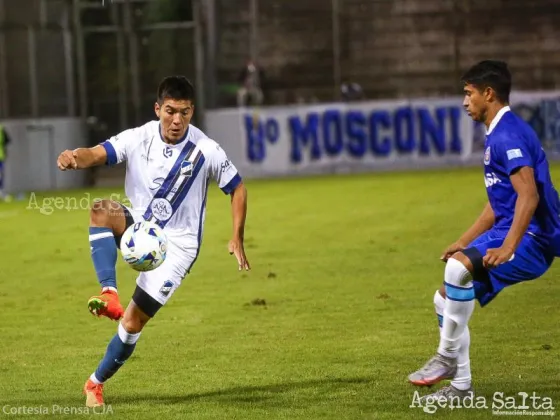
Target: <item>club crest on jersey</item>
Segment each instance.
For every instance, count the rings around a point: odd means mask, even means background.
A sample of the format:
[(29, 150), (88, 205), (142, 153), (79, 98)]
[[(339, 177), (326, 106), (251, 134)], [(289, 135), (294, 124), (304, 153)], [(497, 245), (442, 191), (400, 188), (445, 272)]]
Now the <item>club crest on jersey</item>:
[(181, 163), (180, 172), (181, 174), (186, 176), (189, 177), (192, 175), (193, 167), (193, 166), (192, 162), (188, 161), (184, 161)]
[(171, 291), (172, 291), (174, 284), (172, 281), (168, 280), (166, 281), (165, 281), (163, 285), (160, 289), (159, 292), (164, 296), (168, 296)]
[(490, 164), (491, 156), (490, 147), (487, 147), (484, 154), (484, 163), (485, 165), (489, 165)]
[(152, 201), (151, 205), (151, 210), (154, 217), (160, 221), (166, 221), (170, 219), (173, 214), (173, 210), (171, 205), (169, 201), (164, 198), (156, 198)]

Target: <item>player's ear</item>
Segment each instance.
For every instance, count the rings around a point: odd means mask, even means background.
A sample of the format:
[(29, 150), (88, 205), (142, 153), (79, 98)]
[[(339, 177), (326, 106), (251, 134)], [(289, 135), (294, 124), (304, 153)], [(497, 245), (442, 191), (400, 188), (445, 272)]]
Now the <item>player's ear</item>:
[(494, 93), (492, 89), (493, 88), (491, 88), (487, 86), (486, 88), (485, 86), (481, 93), (485, 100), (485, 102), (489, 102), (493, 99)]
[(160, 109), (161, 109), (159, 104), (157, 101), (154, 105), (154, 110), (157, 117), (160, 118)]

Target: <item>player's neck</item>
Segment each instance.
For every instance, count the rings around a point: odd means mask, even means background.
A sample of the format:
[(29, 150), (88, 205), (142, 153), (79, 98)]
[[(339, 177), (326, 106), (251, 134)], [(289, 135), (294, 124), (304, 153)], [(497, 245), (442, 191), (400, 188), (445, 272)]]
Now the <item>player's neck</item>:
[(159, 128), (160, 134), (160, 139), (166, 144), (173, 145), (173, 146), (178, 144), (182, 142), (185, 138), (188, 128), (185, 131), (181, 137), (181, 138), (174, 141), (170, 140), (164, 135), (163, 130), (160, 125), (160, 130)]
[(488, 130), (492, 122), (500, 111), (502, 109), (510, 105), (506, 103), (507, 104), (496, 103), (488, 108), (488, 109), (484, 123), (486, 127), (487, 131)]

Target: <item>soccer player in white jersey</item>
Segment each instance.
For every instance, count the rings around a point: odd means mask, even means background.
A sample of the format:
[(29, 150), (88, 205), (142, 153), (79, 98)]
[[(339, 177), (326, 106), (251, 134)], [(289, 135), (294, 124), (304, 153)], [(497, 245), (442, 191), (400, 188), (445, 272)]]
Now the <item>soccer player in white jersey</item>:
[[(169, 299), (191, 269), (199, 254), (204, 224), (206, 199), (210, 180), (215, 180), (224, 193), (231, 195), (233, 235), (229, 243), (229, 252), (237, 258), (239, 270), (249, 270), (250, 266), (245, 254), (243, 243), (247, 204), (247, 193), (237, 169), (228, 159), (222, 148), (197, 128), (190, 124), (194, 109), (194, 87), (184, 76), (172, 76), (164, 79), (159, 86), (154, 110), (159, 120), (122, 132), (96, 147), (64, 151), (59, 155), (57, 163), (60, 170), (82, 169), (105, 164), (113, 165), (126, 161), (125, 192), (132, 205), (130, 209), (118, 202), (103, 200), (95, 203), (90, 214), (89, 238), (93, 263), (101, 288), (101, 294), (90, 299), (87, 306), (92, 314), (119, 321), (118, 332), (109, 343), (104, 357), (84, 386), (87, 407), (103, 406), (103, 384), (112, 377), (132, 354), (144, 326)], [(155, 270), (138, 274), (136, 290), (125, 312), (121, 306), (118, 295), (115, 268), (121, 236), (130, 225), (141, 220), (153, 221), (163, 228), (168, 238), (168, 250), (166, 260)]]

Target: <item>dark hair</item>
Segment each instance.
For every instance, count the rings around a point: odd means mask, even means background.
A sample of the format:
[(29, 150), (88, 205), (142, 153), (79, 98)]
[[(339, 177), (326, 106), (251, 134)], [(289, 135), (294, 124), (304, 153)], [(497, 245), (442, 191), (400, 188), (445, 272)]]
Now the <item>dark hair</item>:
[(185, 76), (167, 76), (160, 82), (157, 93), (157, 102), (161, 105), (165, 99), (186, 100), (194, 101), (195, 92), (192, 84)]
[(464, 84), (472, 84), (480, 90), (490, 87), (496, 92), (496, 97), (503, 103), (508, 103), (512, 83), (512, 79), (506, 62), (494, 60), (484, 60), (473, 66), (464, 74), (461, 80)]

